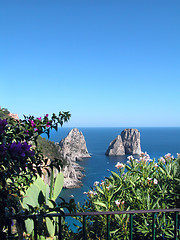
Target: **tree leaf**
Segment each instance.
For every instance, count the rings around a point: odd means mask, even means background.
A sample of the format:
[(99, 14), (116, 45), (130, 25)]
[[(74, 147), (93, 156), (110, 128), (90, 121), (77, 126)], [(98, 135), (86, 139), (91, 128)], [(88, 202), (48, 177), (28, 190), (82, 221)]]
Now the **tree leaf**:
[(106, 204), (101, 202), (94, 202), (94, 204), (102, 207), (107, 208)]

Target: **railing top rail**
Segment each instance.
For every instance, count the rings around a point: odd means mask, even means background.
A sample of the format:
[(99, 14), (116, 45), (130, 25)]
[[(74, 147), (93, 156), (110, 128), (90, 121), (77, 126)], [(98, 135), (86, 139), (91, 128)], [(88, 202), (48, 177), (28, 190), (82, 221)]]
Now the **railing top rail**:
[[(59, 213), (54, 213), (44, 214), (43, 217), (48, 217), (69, 216), (73, 217), (76, 216), (88, 216), (105, 215), (123, 214), (134, 214), (141, 213), (139, 214), (147, 213), (151, 213), (168, 212), (180, 212), (180, 208), (177, 208), (173, 209), (162, 209), (144, 210), (138, 210), (120, 211), (114, 211), (96, 212), (85, 212), (67, 213), (63, 213), (65, 214)], [(12, 219), (16, 219), (20, 217), (25, 219), (30, 218), (36, 218), (38, 216), (43, 216), (39, 214), (35, 214), (37, 215), (16, 215), (9, 217)]]

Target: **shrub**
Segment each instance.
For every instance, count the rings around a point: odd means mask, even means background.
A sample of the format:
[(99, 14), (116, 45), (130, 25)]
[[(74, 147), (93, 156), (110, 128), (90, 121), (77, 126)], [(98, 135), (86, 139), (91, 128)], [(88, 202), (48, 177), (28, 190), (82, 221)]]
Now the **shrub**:
[[(111, 172), (111, 176), (107, 178), (99, 184), (98, 182), (95, 182), (94, 187), (87, 193), (88, 198), (83, 206), (79, 207), (79, 211), (111, 211), (134, 210), (166, 209), (171, 208), (176, 208), (180, 207), (180, 200), (179, 157), (176, 159), (170, 154), (165, 155), (156, 161), (151, 159), (147, 153), (142, 153), (139, 159), (134, 159), (133, 156), (129, 156), (127, 164), (117, 163), (116, 165), (118, 172)], [(134, 239), (152, 239), (152, 214), (136, 214), (134, 217)], [(130, 220), (128, 215), (124, 214), (125, 215), (115, 215), (110, 217), (111, 225), (111, 239), (129, 239), (129, 228)], [(87, 225), (88, 239), (106, 239), (106, 216), (93, 216), (87, 218)], [(156, 238), (159, 239), (165, 238), (166, 239), (173, 239), (173, 226), (174, 224), (173, 215), (160, 213), (157, 215), (156, 234)], [(82, 228), (80, 227), (77, 235), (79, 240), (82, 233)]]
[(43, 169), (46, 169), (55, 167), (59, 169), (60, 165), (59, 160), (51, 161), (50, 166), (47, 166), (47, 162), (37, 144), (37, 139), (40, 134), (45, 133), (49, 136), (51, 130), (53, 129), (58, 130), (58, 124), (63, 125), (63, 123), (69, 120), (70, 116), (69, 112), (59, 112), (57, 117), (54, 113), (50, 119), (47, 114), (42, 118), (36, 118), (33, 116), (24, 116), (24, 121), (14, 117), (14, 115), (9, 113), (8, 109), (0, 109), (0, 181), (0, 239), (4, 234), (5, 229), (6, 231), (7, 221), (7, 217), (12, 213), (18, 213), (19, 209), (21, 209), (19, 205), (19, 201), (23, 194), (29, 186), (34, 180), (34, 176), (41, 175)]

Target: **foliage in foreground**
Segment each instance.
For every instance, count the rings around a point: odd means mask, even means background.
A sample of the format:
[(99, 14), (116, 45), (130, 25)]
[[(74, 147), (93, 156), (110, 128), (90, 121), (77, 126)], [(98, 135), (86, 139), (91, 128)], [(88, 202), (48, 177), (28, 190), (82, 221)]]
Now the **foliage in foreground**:
[[(107, 178), (99, 184), (99, 182), (95, 182), (93, 188), (88, 193), (88, 199), (82, 207), (79, 206), (79, 211), (113, 211), (136, 210), (180, 208), (180, 180), (179, 175), (180, 171), (179, 162), (179, 157), (176, 159), (170, 154), (165, 155), (156, 161), (151, 159), (147, 153), (142, 153), (139, 159), (134, 159), (133, 156), (130, 156), (127, 164), (117, 163), (118, 172), (112, 172), (111, 176)], [(134, 217), (134, 232), (133, 239), (152, 239), (152, 214), (136, 214)], [(130, 234), (129, 229), (130, 222), (129, 215), (123, 214), (125, 215), (115, 215), (110, 217), (111, 225), (111, 239), (129, 239)], [(158, 213), (156, 221), (156, 239), (173, 239), (174, 219), (173, 214), (168, 214)], [(106, 216), (94, 216), (90, 217), (87, 217), (87, 227), (88, 239), (106, 239)], [(81, 239), (82, 235), (82, 227), (78, 227), (77, 239)]]
[[(58, 173), (54, 179), (53, 172), (52, 173), (50, 186), (44, 182), (42, 178), (38, 177), (30, 186), (23, 197), (22, 206), (24, 210), (28, 210), (28, 214), (32, 213), (32, 214), (36, 213), (40, 215), (37, 219), (37, 227), (38, 237), (41, 239), (55, 239), (55, 235), (57, 235), (58, 230), (58, 217), (49, 217), (43, 218), (42, 215), (50, 213), (59, 213), (64, 214), (64, 208), (68, 209), (71, 212), (75, 210), (75, 206), (74, 199), (71, 199), (68, 204), (62, 197), (60, 202), (59, 195), (63, 187), (64, 180), (62, 179), (64, 178), (62, 173)], [(25, 233), (24, 235), (26, 239), (33, 239), (34, 233), (34, 224), (32, 219), (27, 219), (25, 222), (26, 235)], [(62, 219), (62, 225), (64, 225), (64, 221)]]
[(60, 170), (61, 159), (54, 159), (48, 166), (47, 161), (44, 157), (37, 143), (38, 136), (45, 132), (49, 136), (51, 130), (55, 128), (56, 132), (58, 128), (58, 124), (62, 125), (69, 120), (70, 116), (69, 112), (61, 112), (56, 116), (54, 113), (50, 119), (47, 114), (42, 118), (36, 118), (33, 116), (24, 116), (24, 120), (19, 119), (16, 114), (10, 114), (7, 109), (0, 109), (0, 239), (5, 239), (8, 221), (8, 216), (12, 214), (17, 214), (21, 209), (20, 201), (26, 191), (30, 185), (38, 175), (42, 175), (43, 170), (45, 170), (49, 173), (49, 168), (53, 169), (55, 167)]

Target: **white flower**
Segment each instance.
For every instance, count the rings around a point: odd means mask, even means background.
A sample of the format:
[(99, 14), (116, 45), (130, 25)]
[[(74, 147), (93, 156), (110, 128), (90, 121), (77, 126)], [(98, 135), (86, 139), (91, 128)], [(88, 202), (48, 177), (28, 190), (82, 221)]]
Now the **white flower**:
[(147, 177), (148, 182), (149, 181), (153, 179), (152, 178)]
[(90, 190), (88, 193), (88, 194), (90, 197), (94, 195), (97, 195), (97, 192)]
[(153, 180), (154, 184), (158, 184), (158, 180), (156, 179)]
[(120, 204), (120, 201), (116, 200), (115, 203), (117, 206), (118, 208)]
[(94, 182), (94, 186), (96, 186), (100, 183), (97, 181), (96, 181)]
[(180, 157), (180, 154), (178, 153), (177, 152), (177, 157)]
[(91, 189), (88, 193), (88, 194), (92, 195), (94, 193)]
[(127, 163), (130, 164), (130, 161), (128, 159)]
[(100, 185), (104, 185), (105, 182), (103, 180), (100, 184)]
[(119, 169), (120, 168), (124, 168), (124, 164), (123, 164), (119, 162), (114, 166)]
[(158, 165), (159, 164), (155, 163), (154, 167), (158, 167)]
[(166, 161), (165, 160), (163, 157), (160, 157), (159, 160), (160, 161), (165, 164)]
[(126, 158), (129, 160), (134, 160), (134, 157), (131, 155)]
[(144, 162), (146, 162), (151, 161), (150, 156), (146, 153), (148, 152), (143, 153), (142, 151), (140, 155), (140, 160)]
[(83, 192), (83, 194), (88, 194), (88, 192)]
[(167, 153), (164, 157), (166, 159), (172, 158), (171, 157), (171, 153)]

